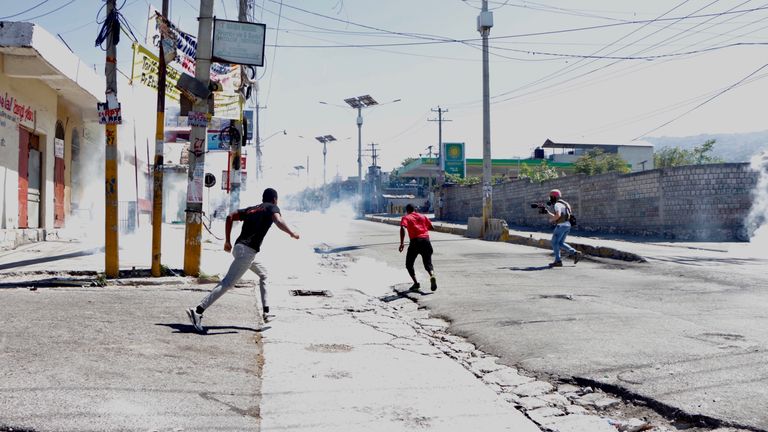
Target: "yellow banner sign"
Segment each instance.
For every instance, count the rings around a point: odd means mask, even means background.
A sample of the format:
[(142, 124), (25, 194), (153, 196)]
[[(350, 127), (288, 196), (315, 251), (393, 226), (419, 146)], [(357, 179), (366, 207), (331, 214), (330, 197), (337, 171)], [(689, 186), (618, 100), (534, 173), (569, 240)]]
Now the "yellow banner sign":
[[(223, 87), (223, 91), (214, 93), (214, 116), (221, 118), (240, 119), (242, 115), (240, 96), (235, 90), (240, 79), (240, 65), (231, 65), (213, 64), (211, 68), (211, 79), (220, 82)], [(157, 56), (140, 44), (134, 43), (133, 48), (132, 83), (146, 86), (156, 90), (158, 86), (159, 61)], [(176, 69), (167, 65), (166, 86), (166, 97), (174, 101), (179, 101), (182, 93), (175, 87), (182, 73)]]

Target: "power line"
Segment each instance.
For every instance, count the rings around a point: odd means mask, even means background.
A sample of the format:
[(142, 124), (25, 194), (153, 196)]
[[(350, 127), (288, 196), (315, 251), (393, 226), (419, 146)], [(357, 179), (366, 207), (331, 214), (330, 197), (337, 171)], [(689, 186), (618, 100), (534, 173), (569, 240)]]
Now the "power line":
[(674, 122), (700, 108), (715, 99), (740, 85), (759, 72), (768, 67), (768, 62), (746, 76), (717, 93), (694, 107), (664, 123), (632, 139), (632, 141), (638, 140)]
[[(265, 104), (268, 105), (269, 99), (271, 94), (271, 90), (272, 80), (274, 76), (276, 55), (277, 51), (277, 47), (274, 47), (272, 54), (272, 59), (270, 63), (270, 75), (268, 83), (267, 92), (267, 96), (265, 100)], [(278, 12), (278, 18), (276, 26), (276, 30), (279, 30), (282, 16), (283, 0), (280, 0), (280, 6)], [(275, 35), (275, 45), (277, 43), (279, 32)]]
[(59, 7), (46, 13), (33, 17), (24, 19), (27, 21), (30, 21), (44, 17), (54, 13), (68, 6), (76, 1), (77, 0), (70, 0), (70, 1)]
[[(492, 103), (500, 103), (530, 95), (560, 86), (589, 75), (612, 66), (622, 61), (623, 60), (618, 60), (607, 65), (604, 65), (586, 72), (580, 74), (575, 77), (569, 78), (550, 85), (544, 88), (530, 91), (521, 95), (510, 96), (501, 100), (496, 100)], [(503, 95), (508, 95), (518, 91), (523, 90), (527, 87), (531, 87), (533, 85), (526, 85), (512, 91), (503, 93), (493, 97), (497, 98)], [(714, 0), (714, 1), (694, 12), (694, 14), (713, 4), (720, 0)], [(721, 17), (731, 11), (721, 12)], [(647, 49), (638, 51), (639, 52), (647, 51)], [(649, 35), (639, 40), (646, 39)], [(614, 53), (619, 50), (615, 50), (611, 52)], [(677, 21), (681, 20), (683, 18), (678, 18)], [(594, 62), (593, 60), (587, 64)], [(692, 17), (692, 14), (687, 15)], [(653, 34), (658, 33), (658, 31), (653, 33)], [(707, 15), (712, 16), (712, 14), (708, 14)]]
[[(577, 135), (594, 134), (598, 134), (604, 131), (612, 130), (618, 127), (638, 122), (647, 119), (652, 118), (656, 116), (697, 102), (697, 101), (705, 99), (716, 93), (720, 90), (715, 90), (681, 101), (637, 115), (621, 120), (616, 121), (597, 127), (575, 133)], [(768, 73), (747, 79), (738, 86), (746, 85), (761, 79), (768, 77)]]
[(0, 17), (0, 20), (3, 20), (21, 15), (25, 13), (33, 10), (43, 5), (49, 1), (51, 0), (43, 0), (43, 1), (34, 6), (30, 7), (30, 8), (12, 15), (7, 16), (3, 17)]
[[(580, 60), (573, 64), (570, 64), (556, 71), (534, 81), (509, 91), (503, 92), (492, 97), (492, 99), (512, 94), (518, 92), (545, 82), (549, 80), (557, 78), (572, 71), (580, 68), (584, 66), (577, 66), (583, 61)], [(691, 0), (683, 0), (682, 2), (658, 16), (653, 20), (645, 23), (640, 27), (599, 49), (593, 53), (595, 55), (616, 44), (649, 26), (653, 22), (663, 19), (667, 15), (690, 1)], [(587, 62), (588, 65), (593, 62)], [(611, 52), (615, 53), (616, 51)]]

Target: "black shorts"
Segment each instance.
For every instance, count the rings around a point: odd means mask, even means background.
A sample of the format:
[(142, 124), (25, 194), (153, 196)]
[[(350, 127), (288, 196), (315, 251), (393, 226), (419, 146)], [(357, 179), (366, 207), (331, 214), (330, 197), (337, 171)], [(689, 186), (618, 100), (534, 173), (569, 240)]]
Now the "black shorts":
[(421, 254), (424, 267), (428, 272), (433, 272), (433, 267), (431, 258), (433, 251), (430, 240), (427, 238), (417, 238), (415, 239), (411, 239), (408, 248), (406, 256), (406, 269), (412, 271), (417, 256)]

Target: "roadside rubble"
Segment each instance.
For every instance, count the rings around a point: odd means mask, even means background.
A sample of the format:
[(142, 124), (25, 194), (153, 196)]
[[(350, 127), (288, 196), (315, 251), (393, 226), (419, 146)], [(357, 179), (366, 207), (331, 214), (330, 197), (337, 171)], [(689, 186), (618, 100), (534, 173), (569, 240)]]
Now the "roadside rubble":
[[(392, 286), (394, 294), (380, 298), (370, 300), (366, 312), (380, 308), (386, 309), (388, 313), (408, 323), (416, 332), (444, 354), (459, 363), (508, 402), (513, 407), (521, 411), (544, 430), (552, 432), (672, 432), (680, 431), (695, 432), (748, 432), (742, 429), (701, 427), (679, 419), (668, 419), (646, 406), (643, 401), (628, 401), (590, 386), (582, 386), (567, 382), (547, 381), (515, 368), (498, 363), (499, 358), (477, 349), (475, 345), (463, 338), (449, 333), (449, 322), (431, 316), (427, 309), (418, 305), (418, 298), (407, 291), (407, 286)], [(355, 310), (347, 310), (355, 315)]]

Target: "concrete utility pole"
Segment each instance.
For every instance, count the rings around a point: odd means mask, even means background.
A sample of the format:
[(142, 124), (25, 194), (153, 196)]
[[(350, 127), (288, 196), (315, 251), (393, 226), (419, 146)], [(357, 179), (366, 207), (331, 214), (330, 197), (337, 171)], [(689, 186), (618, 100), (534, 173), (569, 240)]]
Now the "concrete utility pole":
[[(207, 126), (193, 126), (191, 132), (187, 192), (184, 267), (185, 275), (198, 276), (200, 271), (202, 223), (202, 202), (204, 167), (207, 133)], [(196, 55), (196, 66), (195, 73), (196, 79), (200, 81), (207, 87), (209, 86), (212, 40), (212, 30), (213, 0), (201, 0), (198, 33), (198, 43)], [(197, 98), (193, 106), (195, 111), (208, 114), (208, 100)]]
[[(233, 140), (230, 144), (230, 150), (231, 154), (230, 163), (230, 170), (231, 174), (230, 183), (231, 187), (230, 204), (230, 212), (236, 211), (240, 205), (240, 194), (242, 178), (241, 169), (242, 146), (247, 139), (244, 126), (244, 112), (241, 111), (241, 117), (237, 128), (240, 133), (240, 140)], [(248, 22), (249, 0), (239, 0), (238, 20), (244, 22)], [(241, 87), (244, 87), (247, 77), (245, 70), (241, 65)], [(244, 103), (242, 92), (241, 94), (241, 107)], [(252, 127), (252, 125), (247, 125), (247, 127)]]
[(484, 236), (488, 228), (489, 220), (492, 216), (492, 174), (490, 112), (489, 56), (489, 46), (488, 37), (493, 24), (493, 16), (492, 12), (488, 10), (488, 0), (482, 0), (482, 9), (477, 19), (477, 29), (480, 33), (482, 37), (482, 63), (483, 95), (483, 211), (482, 215), (483, 221), (481, 235)]
[(253, 88), (256, 106), (255, 107), (255, 118), (254, 133), (256, 156), (256, 174), (255, 176), (257, 180), (261, 179), (263, 166), (262, 161), (263, 155), (261, 147), (260, 128), (260, 110), (267, 107), (262, 107), (259, 105), (258, 92), (259, 87), (258, 82), (255, 82)]
[[(164, 52), (164, 45), (161, 41), (159, 45), (159, 61), (157, 97), (156, 131), (155, 142), (155, 153), (153, 169), (153, 191), (152, 236), (151, 274), (155, 277), (161, 276), (161, 255), (162, 233), (163, 186), (164, 144), (164, 123), (166, 80), (167, 69)], [(169, 0), (163, 0), (162, 7), (162, 18), (167, 19), (169, 7)]]
[[(443, 143), (442, 136), (442, 127), (444, 122), (449, 122), (453, 120), (444, 119), (443, 114), (447, 113), (448, 109), (442, 109), (439, 105), (437, 109), (431, 109), (432, 112), (437, 112), (439, 118), (435, 119), (428, 119), (428, 121), (434, 121), (438, 122), (438, 142), (437, 165), (437, 179), (436, 184), (438, 197), (433, 197), (432, 202), (435, 203), (435, 213), (438, 218), (442, 216), (439, 212), (439, 207), (438, 203), (441, 202), (442, 186), (445, 180), (444, 165), (444, 159), (445, 157), (442, 144)], [(431, 180), (430, 176), (430, 189), (432, 189)]]
[(377, 190), (376, 186), (378, 181), (377, 160), (379, 156), (378, 148), (379, 144), (375, 143), (370, 143), (371, 149), (369, 150), (371, 154), (372, 160), (372, 165), (374, 168), (371, 173), (371, 209), (373, 213), (378, 213), (378, 201), (376, 198), (377, 194)]
[(443, 164), (442, 133), (442, 127), (444, 122), (449, 122), (453, 120), (443, 119), (443, 115), (449, 111), (446, 109), (442, 109), (439, 105), (437, 109), (431, 109), (432, 112), (436, 112), (438, 115), (438, 119), (429, 119), (427, 121), (438, 122), (438, 149), (437, 153), (438, 159), (437, 163), (438, 167), (438, 186), (441, 182), (440, 179), (441, 179), (443, 170), (444, 170)]
[[(107, 278), (115, 278), (119, 276), (118, 211), (118, 201), (117, 132), (117, 125), (109, 121), (105, 128), (106, 140), (105, 157), (105, 273)], [(108, 36), (105, 63), (106, 89), (105, 93), (107, 101), (107, 107), (111, 108), (110, 104), (117, 104), (117, 60), (116, 39), (119, 35), (114, 28), (111, 28)], [(106, 7), (107, 16), (109, 17), (116, 13), (116, 0), (107, 0)]]

